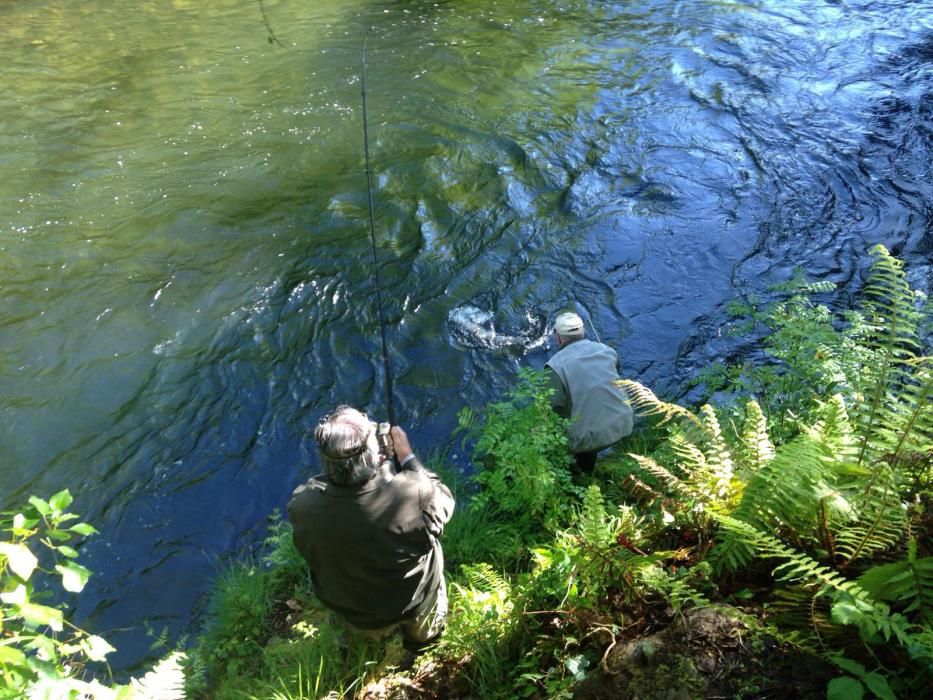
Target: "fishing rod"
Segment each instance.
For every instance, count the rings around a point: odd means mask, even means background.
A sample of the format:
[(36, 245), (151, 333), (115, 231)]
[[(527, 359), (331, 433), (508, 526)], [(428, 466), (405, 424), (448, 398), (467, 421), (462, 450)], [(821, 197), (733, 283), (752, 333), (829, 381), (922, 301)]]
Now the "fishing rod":
[(590, 314), (587, 308), (581, 303), (577, 301), (574, 301), (574, 312), (584, 321), (588, 323), (597, 342), (602, 342), (597, 331)]
[(391, 365), (388, 351), (386, 335), (386, 323), (384, 314), (379, 276), (376, 239), (374, 205), (372, 189), (368, 139), (365, 68), (366, 64), (366, 38), (364, 38), (361, 50), (361, 85), (363, 133), (365, 165), (369, 211), (370, 233), (373, 264), (373, 275), (380, 328), (383, 363), (384, 367), (387, 417), (389, 425), (396, 425), (393, 398)]

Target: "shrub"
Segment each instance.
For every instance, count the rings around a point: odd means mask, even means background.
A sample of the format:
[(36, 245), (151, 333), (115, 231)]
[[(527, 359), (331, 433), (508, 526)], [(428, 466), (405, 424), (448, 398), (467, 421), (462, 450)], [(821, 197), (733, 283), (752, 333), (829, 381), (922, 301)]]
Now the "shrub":
[(0, 514), (0, 660), (0, 698), (47, 698), (54, 700), (65, 698), (129, 698), (130, 687), (114, 685), (109, 687), (96, 680), (85, 681), (81, 677), (90, 663), (105, 663), (107, 655), (115, 650), (106, 640), (79, 628), (66, 618), (63, 603), (51, 601), (51, 590), (60, 587), (69, 593), (80, 593), (92, 572), (77, 562), (79, 554), (73, 545), (77, 539), (98, 532), (86, 522), (74, 522), (79, 516), (66, 511), (73, 499), (66, 489), (46, 501), (33, 495), (28, 500), (28, 506), (19, 512)]

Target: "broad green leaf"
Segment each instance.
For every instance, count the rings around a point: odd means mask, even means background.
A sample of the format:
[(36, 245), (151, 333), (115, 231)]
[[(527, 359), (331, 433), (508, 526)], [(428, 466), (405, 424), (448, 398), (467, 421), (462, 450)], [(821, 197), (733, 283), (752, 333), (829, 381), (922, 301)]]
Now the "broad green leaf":
[(8, 561), (10, 569), (23, 580), (28, 580), (38, 564), (38, 561), (29, 548), (21, 544), (15, 544), (7, 542), (0, 542), (0, 556), (5, 556)]
[(834, 622), (841, 625), (860, 624), (864, 619), (864, 615), (854, 604), (847, 602), (838, 602), (833, 605), (831, 611), (831, 617)]
[(71, 656), (78, 653), (82, 651), (82, 647), (79, 644), (71, 642), (60, 642), (59, 651), (62, 655), (67, 656)]
[(0, 667), (8, 665), (25, 666), (27, 662), (25, 653), (13, 647), (5, 646), (0, 646)]
[(550, 550), (543, 548), (536, 548), (531, 550), (535, 562), (539, 568), (544, 569), (549, 568), (552, 562), (552, 556)]
[(67, 591), (78, 593), (84, 588), (91, 573), (90, 570), (74, 562), (67, 561), (62, 564), (55, 565), (55, 569), (62, 575), (62, 585)]
[(70, 558), (76, 558), (80, 555), (75, 549), (69, 546), (65, 545), (58, 545), (57, 550), (64, 556)]
[(49, 501), (49, 504), (53, 510), (61, 512), (73, 502), (73, 498), (69, 491), (66, 489), (54, 494)]
[(860, 677), (866, 674), (866, 668), (861, 664), (838, 654), (831, 656), (832, 661), (839, 667), (848, 672)]
[(57, 541), (62, 542), (68, 541), (72, 539), (74, 535), (69, 532), (54, 528), (47, 531), (47, 535), (52, 539)]
[(884, 600), (888, 600), (891, 598), (887, 591), (891, 588), (892, 578), (900, 574), (905, 573), (911, 574), (908, 561), (902, 561), (891, 563), (878, 565), (869, 569), (858, 578), (858, 583), (875, 596)]
[(861, 700), (864, 696), (864, 687), (861, 682), (851, 677), (845, 676), (831, 680), (827, 687), (827, 700)]
[(63, 614), (61, 610), (54, 608), (29, 602), (23, 602), (17, 607), (26, 622), (36, 625), (47, 625), (53, 630), (59, 632), (63, 630)]
[(98, 532), (93, 526), (87, 523), (81, 522), (67, 529), (76, 533), (80, 535), (87, 536), (93, 534), (97, 534)]
[(9, 605), (20, 605), (28, 601), (28, 595), (26, 587), (21, 584), (11, 591), (0, 593), (0, 601), (1, 601)]
[(48, 503), (42, 499), (35, 496), (29, 496), (28, 502), (43, 516), (47, 515), (52, 511)]
[(11, 531), (14, 536), (29, 536), (34, 534), (34, 527), (38, 524), (39, 520), (35, 518), (28, 518), (22, 513), (17, 513), (13, 518)]
[(38, 634), (29, 641), (28, 648), (36, 650), (40, 659), (47, 661), (58, 659), (59, 653), (56, 641), (44, 635)]
[(110, 645), (104, 638), (93, 635), (82, 641), (82, 647), (89, 660), (94, 661), (104, 661), (107, 654), (114, 652), (115, 648)]
[(586, 676), (586, 670), (589, 665), (589, 661), (584, 655), (578, 655), (565, 660), (565, 665), (568, 670), (573, 676), (575, 680), (580, 681), (584, 680)]
[(875, 672), (871, 672), (862, 677), (862, 680), (869, 690), (883, 700), (896, 700), (896, 696), (890, 687), (886, 679), (881, 675)]

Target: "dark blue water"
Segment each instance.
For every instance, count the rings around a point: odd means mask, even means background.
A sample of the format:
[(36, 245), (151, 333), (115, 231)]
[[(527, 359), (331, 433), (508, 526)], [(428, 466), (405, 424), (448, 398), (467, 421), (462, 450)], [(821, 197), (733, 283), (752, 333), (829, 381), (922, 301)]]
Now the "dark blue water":
[[(545, 322), (560, 308), (576, 307), (620, 354), (624, 373), (673, 398), (698, 369), (736, 350), (726, 335), (725, 303), (787, 278), (796, 266), (841, 286), (834, 303), (842, 306), (861, 285), (871, 246), (881, 242), (905, 260), (914, 286), (930, 291), (933, 247), (933, 11), (931, 2), (438, 2), (264, 3), (280, 46), (270, 42), (256, 5), (136, 2), (113, 10), (65, 0), (17, 3), (0, 8), (5, 84), (0, 159), (0, 285), (5, 303), (0, 313), (2, 508), (67, 487), (77, 496), (76, 508), (102, 530), (81, 551), (95, 575), (75, 605), (76, 619), (117, 645), (116, 667), (129, 668), (151, 656), (147, 632), (194, 633), (211, 582), (225, 560), (246, 554), (262, 538), (267, 517), (314, 468), (310, 428), (337, 403), (350, 403), (381, 416), (384, 385), (370, 258), (359, 91), (360, 44), (368, 32), (369, 123), (380, 263), (398, 416), (421, 453), (447, 449), (458, 410), (500, 398), (523, 363), (540, 367), (549, 355)], [(469, 456), (453, 451), (458, 468), (470, 470)]]

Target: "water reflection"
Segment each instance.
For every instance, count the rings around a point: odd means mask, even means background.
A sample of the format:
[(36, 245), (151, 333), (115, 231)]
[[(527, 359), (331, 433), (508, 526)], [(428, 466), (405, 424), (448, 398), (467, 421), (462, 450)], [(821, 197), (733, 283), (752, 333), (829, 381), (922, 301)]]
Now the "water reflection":
[(264, 3), (281, 47), (270, 43), (258, 9), (248, 3), (143, 2), (108, 9), (68, 0), (4, 4), (0, 47), (8, 89), (0, 94), (0, 202), (0, 287), (0, 401), (1, 507), (67, 486), (103, 535), (83, 548), (96, 575), (76, 605), (80, 621), (113, 638), (123, 667), (149, 654), (142, 619), (177, 634), (186, 628), (220, 562), (258, 540), (268, 512), (282, 503), (313, 462), (306, 434), (321, 413), (346, 400), (381, 414), (382, 376), (370, 264), (359, 102), (359, 48), (369, 31), (367, 88), (379, 245), (398, 411), (420, 450), (445, 447), (458, 407), (480, 405), (503, 394), (520, 363), (544, 363), (547, 317), (560, 307), (577, 307), (621, 354), (624, 372), (671, 396), (696, 367), (733, 350), (720, 335), (724, 301), (781, 279), (798, 263), (828, 280), (857, 283), (869, 246), (881, 241), (908, 259), (914, 282), (928, 288), (931, 272), (930, 3), (781, 3), (779, 8), (736, 3), (368, 2)]

